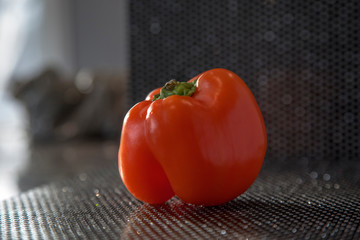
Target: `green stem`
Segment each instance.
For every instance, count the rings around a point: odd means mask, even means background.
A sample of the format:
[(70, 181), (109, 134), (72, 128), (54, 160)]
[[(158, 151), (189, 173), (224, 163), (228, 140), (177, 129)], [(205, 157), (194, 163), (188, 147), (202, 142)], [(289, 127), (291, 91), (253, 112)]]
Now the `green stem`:
[(189, 83), (190, 82), (180, 82), (173, 79), (171, 80), (165, 84), (163, 88), (161, 88), (160, 93), (155, 95), (153, 98), (153, 101), (160, 99), (163, 99), (170, 96), (174, 95), (187, 96), (191, 96), (195, 93), (196, 89), (196, 84), (197, 80), (194, 81)]

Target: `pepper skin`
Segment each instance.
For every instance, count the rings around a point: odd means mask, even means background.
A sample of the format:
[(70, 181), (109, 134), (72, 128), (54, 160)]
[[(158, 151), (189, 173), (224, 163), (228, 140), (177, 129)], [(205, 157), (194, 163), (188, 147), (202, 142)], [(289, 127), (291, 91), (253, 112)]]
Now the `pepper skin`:
[(257, 103), (251, 92), (242, 79), (232, 72), (224, 69), (213, 69), (200, 74), (189, 81), (195, 87), (191, 96), (171, 95), (176, 93), (171, 93), (163, 98), (159, 98), (160, 88), (150, 93), (145, 100), (137, 104), (129, 110), (124, 120), (119, 152), (119, 168), (122, 179), (126, 187), (137, 199), (152, 204), (162, 204), (175, 195), (185, 202), (193, 204), (209, 206), (223, 204), (235, 198), (247, 190), (255, 180), (261, 170), (267, 147), (267, 137), (263, 118)]

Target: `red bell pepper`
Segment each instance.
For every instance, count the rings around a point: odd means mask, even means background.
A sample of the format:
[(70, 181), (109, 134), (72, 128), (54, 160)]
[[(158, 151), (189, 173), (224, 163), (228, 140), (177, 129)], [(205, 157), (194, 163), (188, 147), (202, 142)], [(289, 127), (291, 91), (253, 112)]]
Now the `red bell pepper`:
[(203, 73), (186, 82), (169, 81), (163, 88), (157, 89), (150, 93), (145, 100), (137, 104), (129, 110), (124, 120), (119, 153), (119, 168), (122, 179), (128, 190), (139, 200), (152, 204), (163, 203), (175, 195), (187, 203), (203, 205), (217, 205), (232, 200), (248, 189), (255, 180), (262, 166), (267, 146), (267, 137), (263, 118), (257, 103), (253, 95), (242, 79), (232, 72), (224, 69), (213, 69)]

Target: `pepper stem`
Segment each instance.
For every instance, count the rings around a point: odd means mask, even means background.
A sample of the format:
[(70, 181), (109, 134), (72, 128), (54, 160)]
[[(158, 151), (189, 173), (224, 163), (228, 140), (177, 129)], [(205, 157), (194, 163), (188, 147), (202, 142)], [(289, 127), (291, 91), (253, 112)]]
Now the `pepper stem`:
[(174, 79), (172, 79), (164, 85), (161, 89), (159, 94), (154, 95), (153, 100), (154, 101), (159, 99), (163, 99), (170, 96), (174, 95), (187, 96), (191, 96), (195, 93), (196, 89), (196, 84), (197, 80), (196, 80), (192, 82), (181, 82), (177, 81)]

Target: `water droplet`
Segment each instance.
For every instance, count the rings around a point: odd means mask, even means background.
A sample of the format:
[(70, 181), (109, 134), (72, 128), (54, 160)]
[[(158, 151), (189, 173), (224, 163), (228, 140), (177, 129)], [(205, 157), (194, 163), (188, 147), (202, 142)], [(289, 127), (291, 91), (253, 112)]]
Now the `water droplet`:
[(310, 176), (312, 179), (316, 179), (318, 177), (318, 173), (314, 171), (310, 173)]
[(349, 112), (347, 113), (345, 113), (344, 116), (344, 121), (348, 124), (354, 121), (355, 117), (353, 113)]
[(340, 185), (336, 183), (334, 185), (334, 189), (339, 189), (340, 187)]
[(306, 124), (305, 122), (301, 124), (301, 130), (304, 132), (310, 132), (312, 127), (311, 128), (311, 124), (307, 123)]
[(303, 179), (301, 178), (297, 178), (296, 181), (297, 184), (302, 184), (303, 183)]
[(300, 37), (305, 40), (309, 39), (309, 38), (311, 34), (308, 30), (302, 30), (300, 33)]
[(291, 104), (292, 100), (292, 95), (288, 94), (284, 95), (282, 98), (282, 102), (287, 105), (290, 104)]
[(114, 192), (118, 194), (122, 194), (122, 193), (118, 188), (114, 188)]
[(301, 117), (305, 115), (306, 111), (304, 107), (298, 107), (296, 108), (295, 109), (295, 115), (298, 115), (296, 116)]
[(268, 31), (266, 32), (265, 32), (264, 36), (265, 40), (270, 42), (274, 40), (276, 37), (275, 33), (272, 31)]
[(331, 177), (329, 174), (325, 173), (323, 176), (323, 180), (328, 181), (332, 178)]
[(75, 84), (78, 90), (83, 93), (87, 94), (91, 92), (93, 88), (93, 84), (94, 78), (92, 73), (88, 71), (84, 70), (81, 70), (76, 76), (75, 80)]
[(159, 22), (153, 22), (155, 23), (151, 23), (150, 28), (150, 32), (153, 34), (159, 34), (161, 30), (161, 26)]
[(291, 231), (294, 233), (298, 232), (297, 231), (297, 229), (295, 228)]
[(312, 179), (311, 182), (315, 187), (318, 183), (319, 182), (315, 179)]
[[(310, 79), (312, 76), (313, 75), (311, 71), (307, 69), (304, 69), (301, 74), (302, 78), (305, 79)], [(310, 52), (308, 55), (310, 55), (309, 58), (311, 58), (311, 56)], [(308, 102), (310, 102), (310, 99), (308, 99)]]
[(87, 174), (85, 173), (81, 173), (79, 176), (80, 181), (86, 181), (87, 179)]
[(285, 14), (283, 18), (283, 20), (285, 24), (289, 24), (294, 20), (294, 16), (291, 14)]
[(311, 201), (306, 202), (309, 204), (311, 204)]
[(221, 234), (224, 235), (227, 233), (226, 230), (221, 230)]
[(262, 86), (266, 85), (268, 81), (268, 77), (265, 75), (263, 74), (259, 76), (258, 81), (261, 86)]
[(228, 6), (231, 11), (235, 11), (236, 12), (238, 8), (238, 2), (233, 0), (231, 1), (229, 1)]

